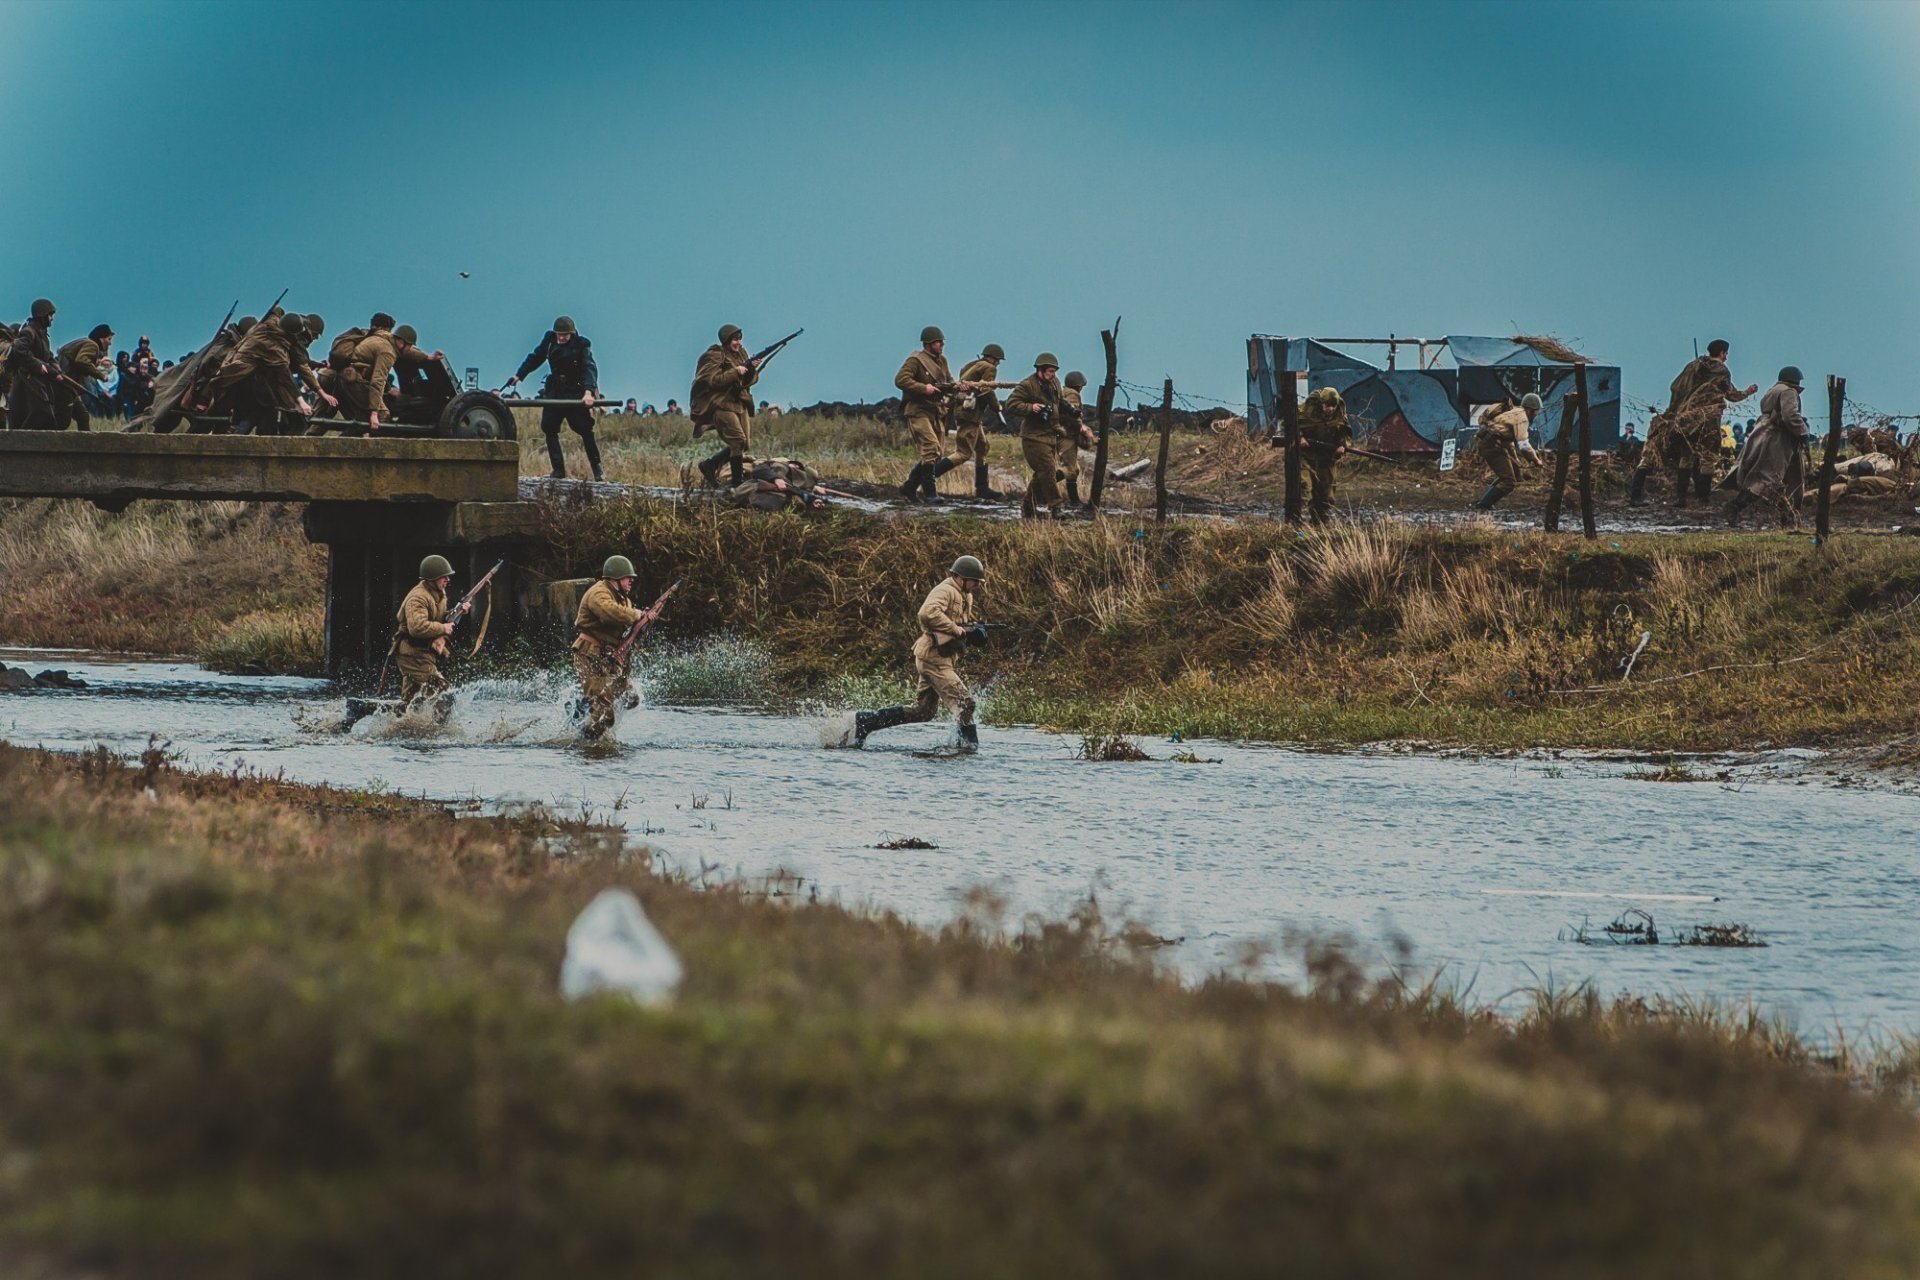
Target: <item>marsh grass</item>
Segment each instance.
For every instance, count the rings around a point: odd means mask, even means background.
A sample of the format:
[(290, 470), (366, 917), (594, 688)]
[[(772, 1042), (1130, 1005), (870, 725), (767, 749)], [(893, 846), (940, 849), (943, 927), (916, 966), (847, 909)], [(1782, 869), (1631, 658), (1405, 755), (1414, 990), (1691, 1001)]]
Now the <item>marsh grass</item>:
[[(1920, 1136), (1906, 1103), (1914, 1045), (1811, 1044), (1760, 1010), (1676, 1001), (1604, 1001), (1589, 987), (1538, 990), (1511, 1018), (1498, 1018), (1434, 975), (1368, 972), (1338, 938), (1308, 942), (1303, 988), (1229, 978), (1182, 987), (1153, 962), (1170, 940), (1087, 899), (1063, 918), (1011, 921), (990, 889), (974, 893), (945, 930), (808, 902), (801, 889), (659, 875), (612, 831), (547, 810), (461, 819), (424, 801), (174, 770), (163, 749), (142, 764), (0, 748), (0, 1111), (0, 1256), (14, 1275), (370, 1277), (583, 1275), (1048, 1275), (1128, 1272), (1357, 1275), (1565, 1274), (1567, 1259), (1604, 1259), (1606, 1273), (1901, 1276), (1920, 1266)], [(688, 972), (676, 1007), (645, 1011), (610, 997), (568, 1004), (555, 989), (568, 923), (608, 886), (634, 889)]]

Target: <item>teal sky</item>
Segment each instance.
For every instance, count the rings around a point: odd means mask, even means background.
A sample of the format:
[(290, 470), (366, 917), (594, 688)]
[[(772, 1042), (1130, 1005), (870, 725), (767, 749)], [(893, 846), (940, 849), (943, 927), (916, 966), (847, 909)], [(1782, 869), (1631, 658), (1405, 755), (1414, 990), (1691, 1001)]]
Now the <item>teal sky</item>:
[(923, 323), (942, 324), (957, 355), (1000, 341), (1019, 364), (1043, 347), (1094, 373), (1101, 328), (1123, 313), (1122, 378), (1243, 399), (1245, 335), (1548, 332), (1625, 367), (1628, 396), (1655, 399), (1700, 339), (1729, 338), (1736, 379), (1767, 384), (1782, 363), (1848, 375), (1855, 398), (1894, 412), (1920, 411), (1916, 329), (1920, 5), (1905, 3), (1214, 3), (412, 4), (1, 0), (0, 311), (17, 320), (37, 294), (60, 303), (58, 339), (103, 320), (173, 356), (202, 342), (236, 295), (253, 312), (278, 292), (338, 330), (384, 308), (495, 385), (561, 310), (594, 339), (608, 392), (683, 400), (696, 355), (729, 320), (759, 344), (806, 325), (763, 386), (778, 401), (881, 398)]

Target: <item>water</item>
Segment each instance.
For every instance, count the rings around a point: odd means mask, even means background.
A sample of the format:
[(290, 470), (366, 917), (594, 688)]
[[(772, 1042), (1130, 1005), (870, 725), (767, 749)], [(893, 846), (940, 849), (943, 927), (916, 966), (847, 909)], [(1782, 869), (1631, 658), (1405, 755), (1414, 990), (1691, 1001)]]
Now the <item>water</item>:
[[(620, 721), (615, 750), (597, 757), (569, 746), (564, 680), (473, 685), (445, 734), (407, 734), (380, 717), (344, 735), (301, 727), (335, 717), (341, 700), (321, 681), (216, 676), (184, 664), (0, 652), (0, 661), (69, 668), (93, 689), (0, 695), (0, 734), (15, 743), (136, 753), (159, 734), (196, 767), (283, 772), (295, 779), (500, 803), (537, 801), (614, 820), (691, 872), (754, 876), (791, 870), (825, 898), (890, 908), (931, 926), (952, 920), (968, 890), (987, 885), (1005, 898), (1013, 921), (1030, 912), (1059, 916), (1095, 889), (1107, 910), (1131, 914), (1180, 944), (1160, 953), (1189, 976), (1237, 963), (1250, 943), (1277, 943), (1288, 931), (1351, 932), (1381, 955), (1406, 938), (1418, 970), (1438, 968), (1485, 1003), (1531, 987), (1593, 981), (1601, 991), (1753, 1000), (1790, 1017), (1809, 1035), (1920, 1030), (1914, 920), (1920, 912), (1920, 799), (1893, 789), (1863, 790), (1809, 781), (1791, 759), (1730, 763), (1732, 782), (1675, 784), (1625, 780), (1632, 763), (1586, 759), (1483, 760), (1380, 752), (1329, 754), (1233, 743), (1144, 741), (1154, 763), (1088, 763), (1068, 758), (1077, 740), (1021, 729), (985, 728), (979, 755), (953, 754), (950, 725), (908, 726), (877, 735), (863, 751), (822, 749), (822, 721), (719, 709), (642, 707)], [(1596, 930), (1629, 906), (1649, 910), (1665, 933), (1695, 923), (1742, 921), (1771, 943), (1753, 950), (1580, 945), (1561, 936), (1587, 920)], [(939, 849), (886, 851), (871, 847), (894, 836), (933, 840)], [(1164, 758), (1186, 748), (1220, 763), (1178, 764)]]

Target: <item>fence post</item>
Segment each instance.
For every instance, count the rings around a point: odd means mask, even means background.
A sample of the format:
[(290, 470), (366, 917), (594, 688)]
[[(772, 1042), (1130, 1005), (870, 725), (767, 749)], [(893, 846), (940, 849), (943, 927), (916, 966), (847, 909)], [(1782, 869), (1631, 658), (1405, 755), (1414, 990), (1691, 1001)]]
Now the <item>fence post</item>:
[(1558, 532), (1569, 462), (1572, 431), (1576, 407), (1575, 396), (1564, 396), (1562, 400), (1562, 413), (1556, 439), (1554, 468), (1546, 507), (1544, 527), (1547, 532)]
[(1302, 519), (1303, 495), (1302, 463), (1300, 450), (1297, 384), (1299, 375), (1291, 371), (1279, 371), (1276, 377), (1281, 421), (1285, 442), (1285, 479), (1284, 512), (1287, 523), (1298, 525)]
[(1094, 469), (1088, 504), (1089, 515), (1097, 513), (1102, 495), (1108, 459), (1110, 422), (1117, 381), (1117, 335), (1121, 317), (1116, 317), (1113, 328), (1101, 333), (1106, 363), (1106, 375), (1097, 395), (1098, 436)]
[(1829, 409), (1829, 424), (1824, 455), (1818, 475), (1818, 488), (1816, 506), (1816, 540), (1823, 544), (1828, 540), (1830, 529), (1830, 490), (1835, 478), (1836, 461), (1841, 433), (1842, 410), (1845, 398), (1845, 378), (1829, 374), (1827, 378)]
[(1167, 513), (1167, 471), (1169, 459), (1172, 416), (1173, 382), (1169, 376), (1163, 383), (1163, 401), (1160, 418), (1160, 436), (1155, 481), (1156, 524), (1164, 524)]
[(1592, 489), (1591, 420), (1586, 365), (1578, 362), (1575, 366), (1576, 391), (1579, 398), (1577, 442), (1579, 453), (1578, 482), (1584, 535), (1589, 541), (1597, 539), (1597, 531)]

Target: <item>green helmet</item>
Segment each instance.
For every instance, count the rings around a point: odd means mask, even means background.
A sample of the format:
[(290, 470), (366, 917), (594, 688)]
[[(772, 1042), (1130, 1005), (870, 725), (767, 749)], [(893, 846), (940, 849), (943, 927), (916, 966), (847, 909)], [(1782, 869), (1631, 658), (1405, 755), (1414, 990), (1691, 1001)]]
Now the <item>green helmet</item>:
[(1035, 358), (1034, 365), (1036, 370), (1047, 367), (1051, 367), (1057, 370), (1059, 366), (1059, 360), (1053, 353), (1044, 351)]
[(1521, 407), (1530, 412), (1536, 413), (1542, 410), (1543, 404), (1541, 398), (1538, 394), (1530, 392), (1524, 395), (1521, 401)]
[(258, 318), (248, 315), (240, 318), (235, 324), (236, 330), (239, 334), (244, 335), (259, 323)]
[(55, 304), (50, 300), (45, 298), (35, 299), (31, 306), (31, 318), (35, 320), (50, 320), (56, 312)]
[(1084, 388), (1087, 384), (1087, 379), (1083, 372), (1077, 371), (1071, 371), (1065, 377), (1064, 382), (1066, 386), (1077, 389)]
[(555, 333), (576, 334), (577, 330), (575, 323), (571, 317), (564, 315), (556, 317), (552, 327)]
[(963, 555), (954, 562), (950, 570), (950, 575), (954, 577), (982, 581), (986, 577), (981, 560), (971, 555)]
[(608, 558), (603, 565), (601, 578), (613, 580), (636, 576), (634, 567), (630, 559), (622, 555), (615, 555)]
[(1803, 379), (1801, 371), (1797, 366), (1786, 366), (1781, 369), (1778, 377), (1778, 381), (1798, 388), (1802, 386)]
[(393, 330), (393, 336), (399, 342), (410, 346), (417, 345), (418, 339), (417, 331), (412, 325), (402, 324)]
[(944, 342), (944, 333), (938, 326), (926, 326), (921, 332), (920, 339), (923, 345), (930, 345), (936, 342)]
[(454, 568), (443, 555), (434, 554), (426, 557), (420, 562), (419, 575), (422, 581), (430, 581), (454, 575)]
[(1339, 392), (1333, 387), (1324, 386), (1316, 389), (1309, 395), (1309, 399), (1324, 402), (1336, 401), (1340, 399)]
[(725, 324), (718, 330), (718, 339), (723, 345), (743, 336), (743, 332), (739, 326), (731, 324)]
[(1004, 349), (998, 344), (989, 343), (982, 349), (981, 358), (996, 361), (1004, 360), (1005, 356)]
[(301, 313), (293, 312), (287, 312), (281, 316), (278, 323), (282, 331), (287, 334), (297, 338), (306, 336), (306, 319)]
[(309, 313), (305, 318), (306, 322), (305, 327), (309, 336), (314, 339), (319, 338), (325, 331), (325, 320), (316, 313)]

